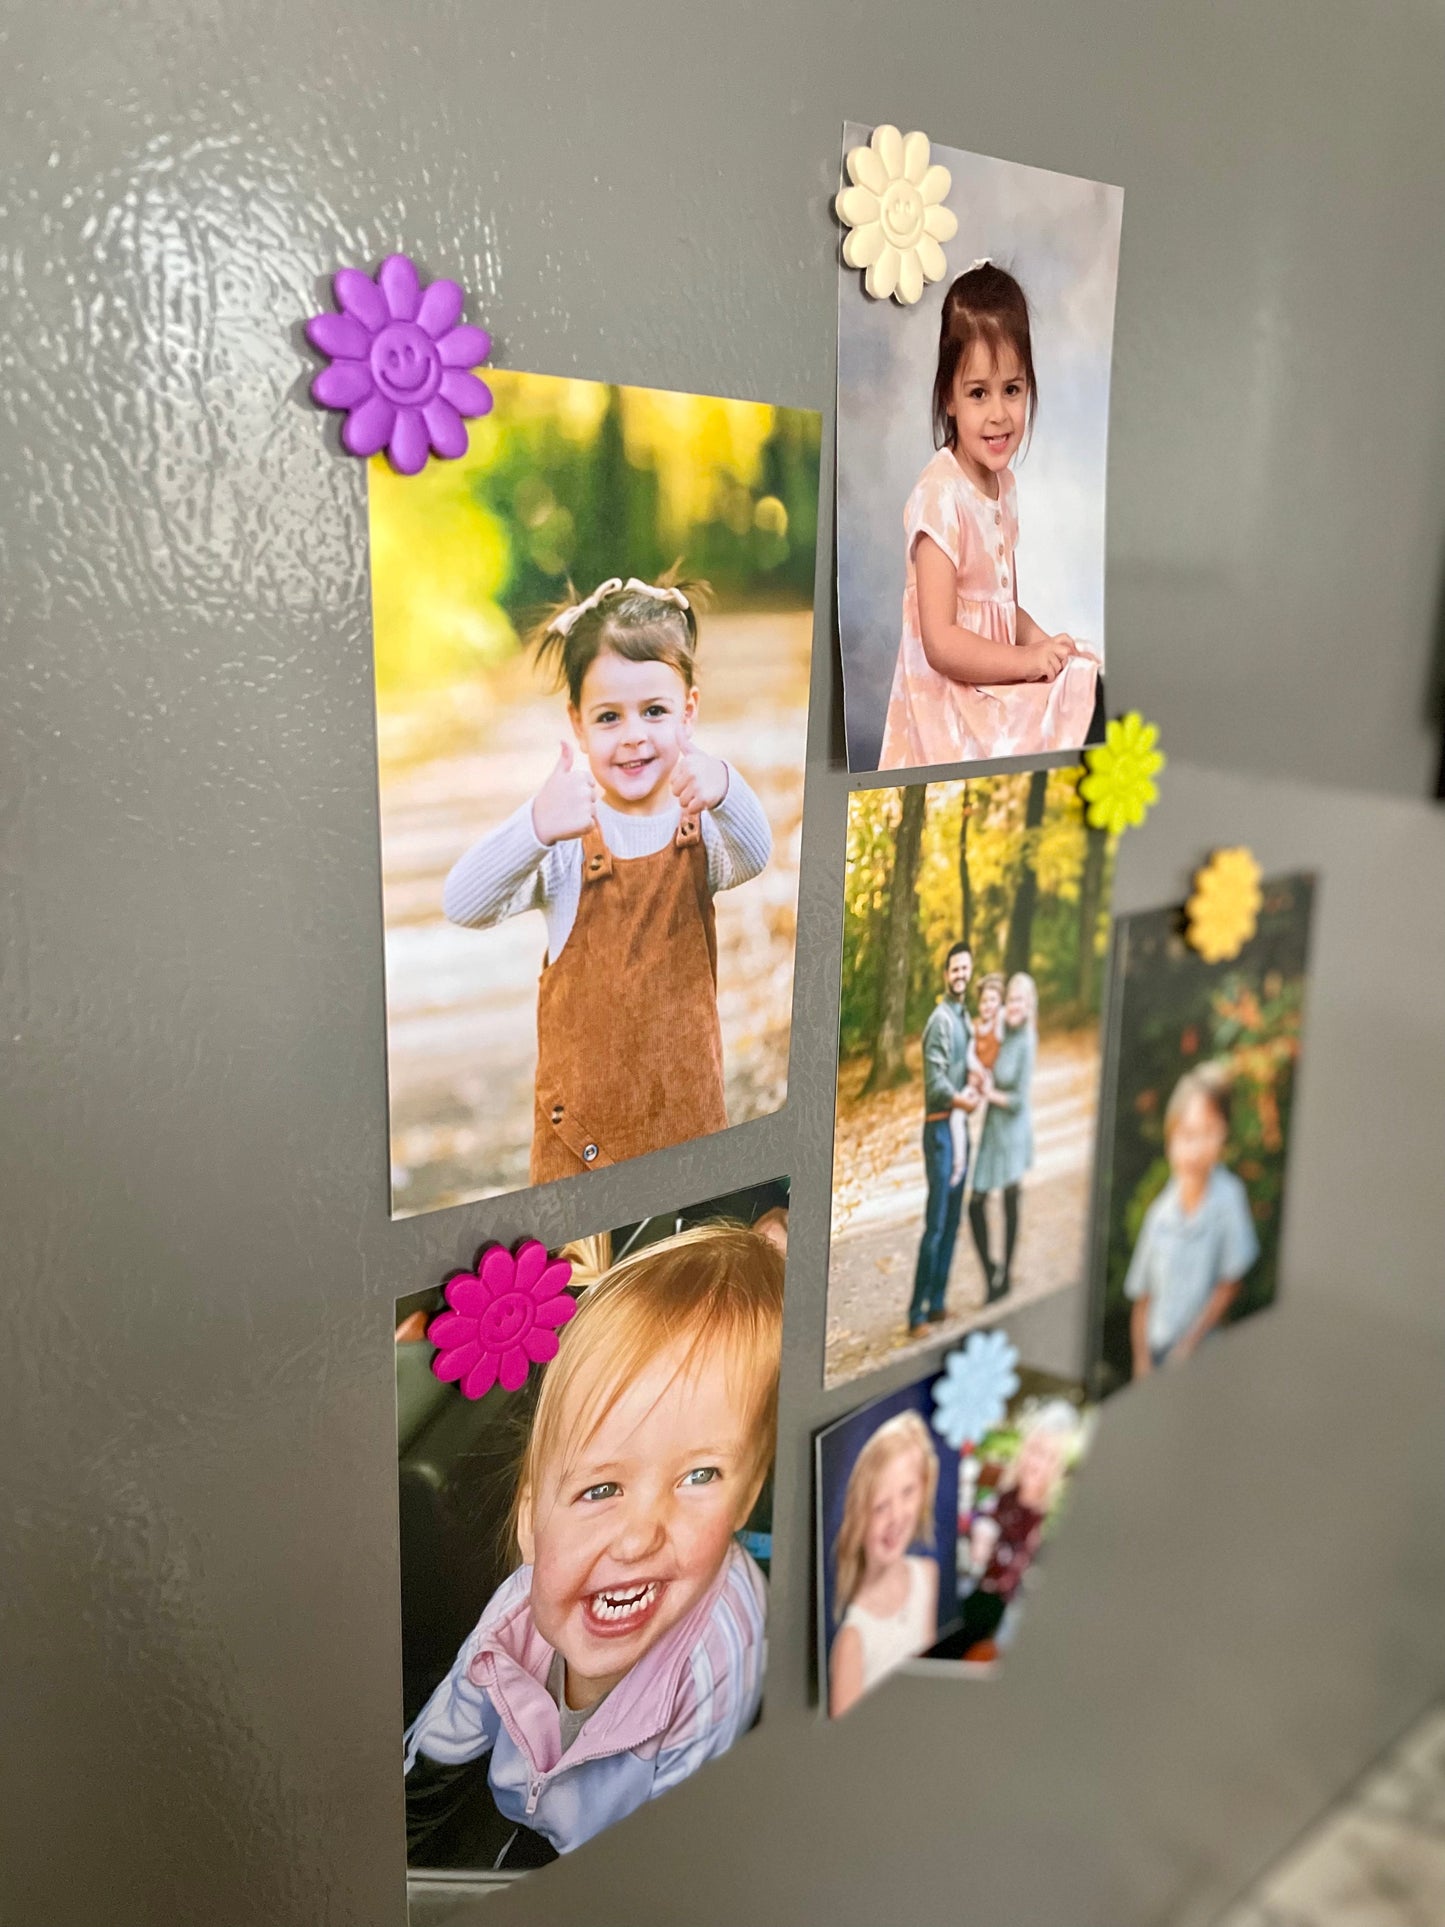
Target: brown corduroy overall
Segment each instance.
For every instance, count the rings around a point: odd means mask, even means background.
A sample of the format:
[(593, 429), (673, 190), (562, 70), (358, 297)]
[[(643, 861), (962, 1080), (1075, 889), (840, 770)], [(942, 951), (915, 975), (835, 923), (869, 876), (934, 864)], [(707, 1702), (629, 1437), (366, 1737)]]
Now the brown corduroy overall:
[(727, 1127), (717, 1003), (717, 951), (714, 907), (698, 817), (683, 816), (673, 841), (653, 855), (620, 860), (609, 851), (595, 822), (584, 835), (582, 878), (576, 920), (558, 959), (544, 962), (538, 990), (538, 1060), (530, 1179), (543, 1182), (588, 1171)]

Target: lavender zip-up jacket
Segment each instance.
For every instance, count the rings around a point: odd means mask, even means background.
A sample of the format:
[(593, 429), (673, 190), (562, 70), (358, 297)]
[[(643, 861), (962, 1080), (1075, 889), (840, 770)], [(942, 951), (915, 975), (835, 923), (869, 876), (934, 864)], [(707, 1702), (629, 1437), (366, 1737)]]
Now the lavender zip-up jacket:
[(766, 1582), (751, 1557), (735, 1541), (708, 1593), (617, 1684), (586, 1723), (569, 1751), (562, 1755), (559, 1712), (545, 1685), (554, 1650), (535, 1628), (530, 1605), (531, 1567), (525, 1565), (503, 1583), (406, 1735), (405, 1770), (409, 1772), (419, 1753), (441, 1764), (457, 1764), (490, 1753), (489, 1784), (499, 1812), (547, 1837), (559, 1853), (568, 1851), (673, 1786), (728, 1749), (750, 1725), (760, 1704), (765, 1655)]

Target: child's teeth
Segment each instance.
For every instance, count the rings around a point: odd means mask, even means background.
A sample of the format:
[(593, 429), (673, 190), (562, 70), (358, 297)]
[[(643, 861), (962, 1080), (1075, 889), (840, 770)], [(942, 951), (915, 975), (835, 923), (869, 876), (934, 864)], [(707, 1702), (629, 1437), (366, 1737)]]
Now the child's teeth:
[(594, 1609), (599, 1617), (616, 1618), (633, 1613), (650, 1603), (657, 1590), (656, 1581), (648, 1583), (625, 1593), (598, 1593), (594, 1599)]

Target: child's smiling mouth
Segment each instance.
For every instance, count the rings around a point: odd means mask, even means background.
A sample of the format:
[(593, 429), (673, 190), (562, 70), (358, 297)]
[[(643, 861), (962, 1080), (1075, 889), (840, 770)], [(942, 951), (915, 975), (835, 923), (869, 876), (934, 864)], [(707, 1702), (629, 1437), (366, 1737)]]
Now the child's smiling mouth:
[(651, 1580), (597, 1591), (583, 1597), (584, 1617), (591, 1632), (603, 1636), (633, 1632), (652, 1617), (665, 1588), (665, 1581)]
[(984, 436), (983, 441), (990, 452), (996, 455), (1004, 452), (1008, 446), (1012, 438), (1011, 432), (998, 435)]
[(616, 767), (623, 773), (629, 775), (635, 775), (647, 770), (656, 759), (653, 755), (642, 757), (622, 760), (617, 763)]

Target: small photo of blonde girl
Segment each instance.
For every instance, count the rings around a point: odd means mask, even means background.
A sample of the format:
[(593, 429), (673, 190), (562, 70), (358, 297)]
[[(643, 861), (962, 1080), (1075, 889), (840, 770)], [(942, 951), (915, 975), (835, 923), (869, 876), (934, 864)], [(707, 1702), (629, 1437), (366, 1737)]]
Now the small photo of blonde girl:
[[(591, 1279), (583, 1265), (576, 1314), (560, 1328), (558, 1356), (535, 1372), (530, 1395), (489, 1392), (470, 1412), (451, 1386), (403, 1446), (403, 1630), (428, 1638), (430, 1585), (453, 1591), (471, 1626), (437, 1672), (410, 1687), (404, 1759), (410, 1864), (521, 1871), (568, 1852), (691, 1775), (746, 1734), (759, 1712), (765, 1668), (769, 1531), (759, 1531), (759, 1505), (774, 1457), (785, 1265), (775, 1202), (757, 1197), (729, 1202), (770, 1220), (762, 1229), (721, 1216), (631, 1246), (620, 1257), (603, 1241)], [(465, 1541), (488, 1523), (507, 1555), (488, 1597), (455, 1586), (437, 1542), (451, 1533), (470, 1572)], [(408, 1489), (432, 1495), (431, 1516), (409, 1533)]]
[(824, 1697), (829, 1715), (838, 1718), (900, 1665), (931, 1647), (939, 1636), (941, 1612), (951, 1618), (958, 1456), (940, 1448), (924, 1415), (931, 1378), (853, 1413), (818, 1437), (818, 1485), (822, 1624), (820, 1628)]

